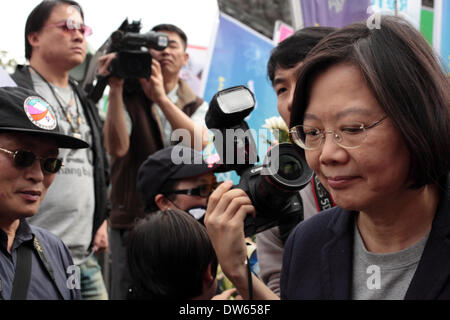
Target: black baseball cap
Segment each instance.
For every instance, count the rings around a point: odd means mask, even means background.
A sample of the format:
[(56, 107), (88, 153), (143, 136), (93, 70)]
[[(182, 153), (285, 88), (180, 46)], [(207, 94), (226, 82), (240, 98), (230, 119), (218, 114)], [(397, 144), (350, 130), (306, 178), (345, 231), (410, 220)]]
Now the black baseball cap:
[(146, 208), (150, 208), (154, 206), (154, 197), (158, 194), (163, 192), (164, 185), (170, 180), (177, 180), (197, 177), (207, 173), (216, 171), (221, 164), (213, 163), (208, 164), (203, 158), (202, 153), (181, 144), (168, 147), (158, 151), (147, 158), (140, 167), (138, 171), (137, 182), (137, 188), (140, 193)]
[(0, 132), (16, 132), (27, 133), (40, 136), (45, 136), (51, 138), (55, 141), (58, 148), (80, 149), (89, 147), (88, 143), (82, 140), (62, 133), (58, 125), (54, 108), (41, 96), (35, 92), (31, 90), (19, 87), (0, 87)]

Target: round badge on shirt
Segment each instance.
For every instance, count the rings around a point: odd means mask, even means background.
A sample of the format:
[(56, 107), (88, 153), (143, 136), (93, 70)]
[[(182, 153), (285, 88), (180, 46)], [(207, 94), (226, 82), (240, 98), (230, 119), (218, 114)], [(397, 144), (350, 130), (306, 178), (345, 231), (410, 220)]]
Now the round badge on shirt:
[(56, 128), (57, 124), (55, 114), (51, 106), (46, 101), (39, 97), (32, 96), (27, 98), (24, 102), (24, 109), (26, 114), (31, 122), (36, 126), (42, 129), (47, 130), (52, 130)]

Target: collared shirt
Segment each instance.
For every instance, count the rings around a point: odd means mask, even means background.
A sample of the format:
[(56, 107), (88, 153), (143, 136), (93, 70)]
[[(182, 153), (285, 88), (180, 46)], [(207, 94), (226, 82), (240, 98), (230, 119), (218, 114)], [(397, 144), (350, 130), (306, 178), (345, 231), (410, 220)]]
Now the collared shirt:
[[(34, 248), (31, 261), (31, 276), (28, 291), (27, 300), (55, 300), (63, 298), (67, 300), (81, 299), (80, 290), (76, 289), (77, 285), (76, 269), (73, 265), (73, 261), (67, 248), (61, 240), (47, 231), (41, 228), (29, 225), (24, 218), (22, 219), (17, 230), (10, 253), (7, 249), (8, 238), (6, 233), (0, 229), (0, 282), (1, 295), (3, 299), (10, 300), (17, 261), (17, 252), (19, 247), (23, 245), (28, 245)], [(55, 277), (55, 283), (51, 278), (44, 264), (36, 250), (33, 246), (33, 239), (37, 237), (48, 262), (52, 269)]]

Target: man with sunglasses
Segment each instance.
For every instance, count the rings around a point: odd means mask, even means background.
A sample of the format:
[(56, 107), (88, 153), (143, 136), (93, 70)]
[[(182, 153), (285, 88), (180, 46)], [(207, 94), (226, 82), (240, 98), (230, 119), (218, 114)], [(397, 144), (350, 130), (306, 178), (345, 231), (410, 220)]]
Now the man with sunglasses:
[(84, 91), (78, 87), (77, 83), (69, 78), (69, 71), (83, 62), (86, 55), (86, 37), (93, 32), (84, 24), (83, 11), (76, 2), (67, 0), (42, 1), (30, 14), (25, 25), (25, 54), (29, 62), (29, 66), (19, 66), (12, 77), (19, 86), (32, 89), (47, 99), (51, 105), (55, 107), (55, 116), (58, 120), (61, 128), (66, 134), (88, 141), (91, 147), (83, 150), (63, 150), (60, 155), (65, 164), (56, 177), (52, 187), (36, 215), (29, 219), (30, 223), (45, 228), (61, 238), (68, 247), (75, 262), (80, 267), (83, 280), (81, 286), (83, 299), (107, 299), (107, 293), (100, 267), (94, 254), (107, 250), (108, 243), (106, 217), (107, 213), (107, 172), (109, 168), (102, 141), (101, 124), (96, 106), (88, 100)]
[(63, 165), (58, 148), (80, 149), (89, 147), (87, 143), (76, 138), (62, 134), (58, 125), (54, 109), (41, 97), (31, 90), (15, 87), (0, 88), (0, 300), (80, 299), (79, 278), (68, 249), (60, 239), (46, 230), (29, 224), (26, 219), (33, 216), (37, 211), (56, 175)]

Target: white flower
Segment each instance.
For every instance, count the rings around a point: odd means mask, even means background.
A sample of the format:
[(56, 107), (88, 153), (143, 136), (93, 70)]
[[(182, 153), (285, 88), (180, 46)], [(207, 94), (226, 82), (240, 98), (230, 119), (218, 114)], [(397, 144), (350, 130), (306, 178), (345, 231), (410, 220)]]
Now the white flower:
[(289, 142), (289, 137), (288, 128), (286, 124), (282, 118), (280, 117), (272, 117), (265, 120), (265, 124), (262, 127), (267, 129), (270, 130), (274, 140), (272, 141), (266, 138), (269, 144), (277, 144), (283, 142)]
[(284, 131), (288, 131), (288, 128), (286, 124), (282, 118), (280, 117), (272, 117), (265, 120), (265, 124), (261, 127), (266, 128), (271, 130), (276, 129), (278, 129)]

